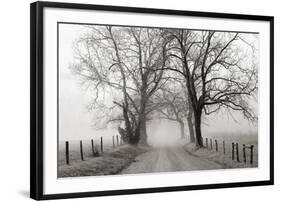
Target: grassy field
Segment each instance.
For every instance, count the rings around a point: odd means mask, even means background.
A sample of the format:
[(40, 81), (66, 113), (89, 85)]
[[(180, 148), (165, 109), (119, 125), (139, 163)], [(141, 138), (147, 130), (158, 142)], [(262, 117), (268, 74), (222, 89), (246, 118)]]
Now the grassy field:
[(127, 145), (123, 145), (113, 148), (106, 145), (104, 152), (99, 154), (99, 156), (95, 157), (92, 156), (91, 149), (90, 147), (85, 147), (85, 157), (83, 162), (80, 158), (79, 148), (72, 146), (72, 149), (70, 151), (70, 164), (68, 165), (66, 164), (64, 156), (64, 151), (60, 150), (59, 154), (58, 169), (58, 177), (66, 177), (89, 176), (93, 176), (118, 174), (122, 170), (132, 163), (137, 156), (142, 153), (146, 152), (149, 148), (131, 146)]
[[(69, 158), (70, 164), (73, 163), (81, 161), (80, 150), (80, 140), (69, 140)], [(103, 152), (106, 153), (117, 147), (117, 139), (115, 134), (114, 139), (115, 146), (113, 146), (113, 143), (112, 136), (102, 136), (103, 144)], [(93, 156), (91, 143), (91, 139), (82, 139), (83, 150), (84, 160), (91, 159)], [(66, 149), (65, 142), (66, 141), (60, 141), (58, 147), (59, 152), (58, 153), (58, 165), (62, 165), (66, 164), (65, 149)], [(94, 149), (97, 150), (100, 154), (101, 146), (101, 141), (100, 137), (93, 138), (94, 142)], [(118, 146), (120, 146), (120, 141), (121, 137), (119, 135), (118, 137)]]
[[(237, 168), (254, 167), (258, 167), (258, 136), (254, 134), (248, 135), (247, 134), (229, 135), (218, 134), (216, 135), (211, 135), (207, 136), (208, 140), (208, 148), (206, 148), (206, 137), (203, 137), (204, 143), (205, 148), (201, 149), (197, 149), (194, 144), (188, 144), (185, 146), (188, 151), (196, 156), (203, 157), (221, 164), (226, 168)], [(247, 162), (245, 164), (243, 161), (243, 153), (242, 149), (244, 144), (247, 146), (254, 145), (253, 152), (253, 165), (250, 164), (250, 149), (246, 149), (246, 158)], [(236, 147), (235, 150), (235, 161), (232, 160), (232, 142), (238, 143), (239, 147), (239, 158), (240, 162), (237, 162), (236, 157)], [(215, 147), (215, 139), (218, 143), (218, 152), (216, 152)], [(225, 141), (225, 154), (223, 154), (223, 141)], [(210, 149), (210, 138), (212, 140), (213, 150)]]

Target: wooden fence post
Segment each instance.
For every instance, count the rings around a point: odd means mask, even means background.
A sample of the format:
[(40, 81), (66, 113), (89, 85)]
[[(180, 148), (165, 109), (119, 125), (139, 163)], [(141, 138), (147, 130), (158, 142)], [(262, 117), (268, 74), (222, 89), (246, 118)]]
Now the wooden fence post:
[(81, 160), (83, 161), (84, 160), (83, 151), (82, 140), (80, 140), (80, 148)]
[(115, 147), (114, 135), (113, 134), (112, 139), (113, 147)]
[(237, 142), (236, 145), (236, 154), (237, 162), (240, 162), (239, 157), (239, 147)]
[(243, 160), (245, 164), (246, 162), (246, 147), (244, 143), (243, 145)]
[(208, 138), (206, 138), (206, 148), (208, 148)]
[(202, 135), (201, 138), (202, 146), (204, 146), (204, 143)]
[(234, 160), (234, 143), (232, 141), (232, 160)]
[(119, 139), (118, 135), (116, 135), (117, 141), (117, 147), (119, 144)]
[(218, 152), (218, 144), (216, 139), (215, 142), (216, 152)]
[(94, 145), (94, 141), (95, 140), (91, 139), (91, 143), (92, 151), (92, 155), (95, 156), (95, 150)]
[(65, 150), (66, 160), (66, 164), (69, 164), (69, 143), (67, 140), (65, 143)]
[(210, 145), (211, 151), (213, 148), (212, 143), (212, 139), (210, 139)]
[(250, 164), (253, 164), (253, 151), (254, 145), (251, 145), (250, 148)]
[(100, 140), (100, 149), (102, 153), (103, 151), (103, 139), (101, 135)]
[(223, 139), (223, 152), (225, 156), (225, 141)]

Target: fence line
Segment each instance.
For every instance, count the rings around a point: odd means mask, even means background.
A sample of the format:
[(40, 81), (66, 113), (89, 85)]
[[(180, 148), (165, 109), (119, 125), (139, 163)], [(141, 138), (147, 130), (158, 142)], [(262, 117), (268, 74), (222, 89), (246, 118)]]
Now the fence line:
[(84, 161), (83, 148), (82, 141), (80, 141), (80, 150), (81, 160)]
[(246, 147), (244, 143), (243, 145), (243, 160), (245, 164), (246, 162)]
[[(247, 164), (247, 150), (251, 151), (250, 152), (250, 161), (249, 159), (250, 164), (253, 164), (253, 155), (254, 145), (250, 145), (248, 146), (244, 144), (242, 144), (242, 154), (243, 162)], [(237, 143), (232, 142), (231, 147), (231, 158), (234, 162), (235, 158), (237, 162), (240, 162), (239, 143), (235, 142)], [(70, 150), (69, 141), (65, 141), (65, 160), (67, 165), (71, 164), (70, 163)], [(112, 136), (112, 147), (116, 147), (121, 145), (124, 143), (122, 139), (122, 138), (117, 135), (116, 136)], [(93, 157), (98, 156), (98, 147), (95, 146), (95, 142), (92, 138), (91, 141), (91, 147), (92, 155)], [(205, 138), (205, 148), (213, 150), (213, 142), (212, 138)], [(80, 157), (81, 161), (84, 161), (84, 157), (83, 144), (82, 140), (80, 140)], [(104, 137), (100, 136), (100, 152), (103, 153), (104, 151), (103, 138)], [(226, 144), (224, 140), (222, 142), (222, 150), (224, 155), (226, 155)], [(219, 150), (219, 144), (217, 139), (214, 140), (215, 146), (215, 151), (218, 152)], [(204, 146), (203, 137), (202, 139), (203, 146)], [(116, 137), (116, 142), (115, 140)]]
[[(93, 140), (95, 139), (90, 139), (90, 147), (88, 151), (90, 151), (90, 157), (94, 157), (99, 156), (99, 152), (101, 153), (105, 152), (104, 151), (104, 143), (103, 136), (100, 136), (100, 145), (96, 144), (95, 146), (96, 141)], [(86, 160), (85, 159), (85, 152), (83, 147), (86, 141), (79, 140), (79, 159), (82, 161)], [(65, 161), (68, 166), (70, 163), (70, 146), (69, 141), (65, 141)], [(112, 147), (117, 147), (124, 143), (123, 142), (122, 138), (117, 135), (113, 135), (115, 136), (112, 136)], [(100, 150), (101, 151), (98, 151), (98, 145)], [(77, 146), (74, 147), (77, 148)], [(116, 137), (116, 141), (115, 139)], [(107, 143), (106, 145), (108, 145)]]
[[(247, 146), (244, 144), (242, 144), (242, 152), (243, 162), (246, 163), (247, 163), (247, 149), (250, 150), (250, 164), (253, 164), (253, 153), (254, 145), (251, 145)], [(237, 162), (241, 162), (240, 160), (239, 143), (235, 142), (237, 143), (232, 142), (231, 145), (231, 158), (234, 162), (235, 159)], [(211, 138), (205, 138), (205, 146), (203, 141), (202, 140), (203, 146), (204, 146), (208, 149), (213, 150), (213, 139)], [(222, 151), (225, 156), (226, 154), (226, 144), (224, 140), (222, 142)], [(219, 150), (219, 144), (217, 139), (214, 139), (215, 147), (215, 151), (218, 152)]]
[(218, 152), (218, 143), (216, 139), (215, 142), (216, 152)]
[(93, 158), (95, 155), (95, 150), (94, 141), (95, 140), (91, 139), (91, 145)]
[(102, 154), (103, 150), (103, 137), (101, 135), (100, 140), (100, 151)]
[(66, 152), (65, 150), (66, 160), (66, 164), (69, 164), (69, 143), (67, 140), (65, 143), (65, 148)]
[(226, 154), (225, 147), (225, 141), (223, 139), (223, 150), (224, 156)]
[(232, 160), (234, 160), (234, 152), (235, 146), (233, 142), (232, 143)]

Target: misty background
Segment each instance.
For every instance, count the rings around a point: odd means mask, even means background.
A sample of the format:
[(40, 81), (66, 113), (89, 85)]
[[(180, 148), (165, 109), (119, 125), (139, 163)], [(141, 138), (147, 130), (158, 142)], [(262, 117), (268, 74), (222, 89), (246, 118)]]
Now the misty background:
[[(73, 59), (74, 55), (73, 44), (84, 31), (84, 26), (80, 25), (66, 24), (60, 24), (59, 27), (59, 105), (59, 141), (88, 139), (102, 136), (106, 138), (110, 138), (114, 135), (118, 135), (117, 125), (109, 123), (105, 129), (94, 128), (93, 121), (96, 115), (92, 112), (88, 111), (87, 107), (91, 100), (91, 96), (87, 88), (82, 86), (81, 80), (77, 75), (73, 75), (69, 66)], [(258, 126), (248, 121), (238, 112), (232, 111), (231, 115), (224, 110), (220, 110), (219, 112), (208, 116), (208, 119), (203, 119), (202, 130), (203, 137), (216, 136), (216, 134), (231, 135), (251, 135), (253, 136), (258, 134)], [(158, 146), (174, 144), (178, 142), (180, 138), (180, 129), (177, 123), (172, 121), (162, 119), (148, 121), (147, 125), (148, 143), (154, 146)], [(253, 101), (253, 104), (257, 107), (257, 103)], [(185, 128), (185, 132), (188, 133), (188, 128)]]

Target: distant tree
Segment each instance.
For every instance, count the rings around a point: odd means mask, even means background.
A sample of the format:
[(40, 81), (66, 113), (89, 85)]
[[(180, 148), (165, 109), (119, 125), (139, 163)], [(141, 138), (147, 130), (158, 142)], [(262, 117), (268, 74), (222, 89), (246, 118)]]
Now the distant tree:
[[(185, 131), (185, 120), (187, 120), (187, 125), (189, 129), (189, 136), (190, 142), (194, 142), (195, 141), (193, 124), (192, 117), (190, 117), (190, 113), (192, 116), (192, 109), (189, 105), (189, 102), (185, 102), (188, 98), (187, 93), (184, 86), (182, 84), (182, 80), (181, 80), (177, 78), (170, 78), (168, 82), (154, 95), (155, 99), (158, 104), (157, 112), (159, 113), (159, 118), (177, 122), (179, 124), (180, 130), (181, 138), (186, 138)], [(191, 109), (191, 114), (190, 112)]]

